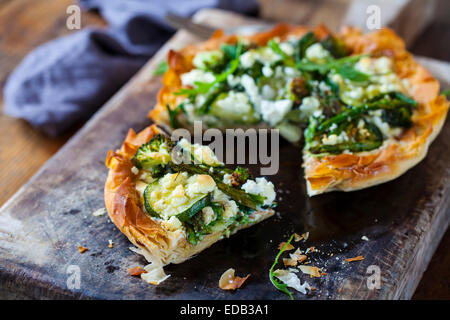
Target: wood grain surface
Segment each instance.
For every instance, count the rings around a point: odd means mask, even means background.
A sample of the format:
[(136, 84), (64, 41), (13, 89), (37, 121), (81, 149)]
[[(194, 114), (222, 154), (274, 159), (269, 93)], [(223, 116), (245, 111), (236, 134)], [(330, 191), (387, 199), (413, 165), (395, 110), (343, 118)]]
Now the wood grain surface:
[[(60, 36), (66, 35), (78, 31), (66, 29), (66, 8), (74, 2), (70, 0), (60, 0), (56, 1), (42, 0), (35, 1), (29, 0), (0, 0), (0, 88), (2, 89), (7, 77), (25, 56), (36, 46)], [(33, 128), (26, 122), (9, 117), (3, 114), (3, 100), (2, 93), (0, 93), (0, 160), (3, 165), (0, 168), (0, 206), (8, 199), (56, 152), (81, 125), (76, 126), (66, 134), (56, 138), (50, 138)], [(82, 14), (81, 27), (92, 26), (102, 27), (106, 23), (96, 14), (86, 12)]]
[[(186, 33), (180, 31), (149, 63), (145, 68), (106, 105), (16, 194), (5, 204), (0, 213), (0, 295), (33, 298), (141, 298), (147, 299), (166, 298), (252, 299), (256, 298), (281, 299), (286, 298), (271, 286), (267, 277), (267, 271), (277, 251), (278, 244), (292, 232), (310, 231), (312, 237), (304, 246), (314, 246), (321, 251), (312, 256), (312, 264), (326, 269), (328, 275), (308, 281), (319, 290), (308, 296), (296, 294), (296, 298), (323, 299), (361, 299), (410, 298), (437, 245), (449, 222), (448, 202), (450, 171), (448, 167), (450, 155), (442, 150), (450, 148), (450, 126), (447, 122), (442, 132), (432, 146), (426, 159), (397, 180), (373, 188), (351, 193), (334, 193), (308, 199), (305, 195), (304, 184), (299, 163), (300, 150), (286, 144), (281, 145), (282, 170), (273, 180), (282, 191), (279, 211), (281, 217), (269, 220), (215, 245), (195, 258), (181, 265), (170, 266), (166, 271), (173, 276), (158, 287), (149, 286), (140, 279), (129, 277), (126, 271), (129, 267), (144, 264), (144, 260), (128, 250), (129, 242), (115, 227), (106, 216), (94, 217), (91, 212), (103, 206), (103, 188), (106, 172), (103, 162), (108, 149), (119, 147), (129, 127), (139, 130), (150, 123), (145, 117), (149, 107), (154, 104), (161, 79), (151, 77), (152, 70), (163, 57), (169, 48), (178, 48), (197, 39)], [(234, 293), (221, 291), (216, 285), (221, 273), (229, 267), (235, 267), (238, 274), (253, 274), (245, 288)], [(240, 17), (209, 9), (196, 14), (199, 20), (230, 25), (243, 22)], [(422, 63), (442, 81), (444, 86), (449, 87), (449, 65), (422, 58)], [(366, 270), (369, 265), (380, 266), (383, 284), (379, 290), (369, 290), (365, 284), (367, 280)], [(79, 266), (81, 273), (81, 288), (73, 291), (67, 288), (67, 268), (72, 265)], [(365, 261), (346, 263), (343, 259), (363, 254)], [(90, 248), (83, 255), (77, 251), (78, 244)], [(114, 248), (108, 248), (109, 238), (115, 242)], [(360, 240), (365, 234), (370, 241)]]

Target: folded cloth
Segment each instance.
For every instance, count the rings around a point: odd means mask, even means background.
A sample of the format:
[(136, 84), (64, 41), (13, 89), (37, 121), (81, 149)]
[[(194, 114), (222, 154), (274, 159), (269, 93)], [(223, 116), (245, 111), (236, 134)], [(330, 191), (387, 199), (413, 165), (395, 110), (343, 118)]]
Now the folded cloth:
[(170, 12), (188, 17), (201, 8), (215, 7), (237, 11), (243, 13), (254, 13), (257, 7), (256, 0), (246, 1), (232, 0), (79, 0), (80, 5), (86, 10), (97, 9), (108, 23), (109, 28), (105, 29), (86, 28), (82, 30), (42, 45), (30, 53), (13, 72), (8, 79), (4, 88), (5, 114), (24, 119), (51, 136), (59, 135), (79, 121), (87, 119), (123, 85), (156, 51), (170, 36), (174, 31), (164, 22), (165, 15)]

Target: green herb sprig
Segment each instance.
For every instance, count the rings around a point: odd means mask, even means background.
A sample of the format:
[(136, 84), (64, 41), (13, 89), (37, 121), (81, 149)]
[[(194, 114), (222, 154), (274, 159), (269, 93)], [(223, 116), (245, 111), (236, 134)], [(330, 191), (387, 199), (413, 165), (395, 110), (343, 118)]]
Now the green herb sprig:
[(316, 71), (322, 74), (326, 74), (332, 70), (334, 70), (344, 78), (348, 79), (352, 81), (363, 82), (369, 79), (370, 76), (355, 69), (352, 65), (353, 64), (363, 57), (367, 57), (367, 54), (363, 54), (359, 55), (350, 56), (338, 59), (334, 59), (328, 62), (322, 64), (320, 63), (307, 62), (301, 61), (296, 63), (295, 66), (298, 69), (303, 71), (312, 72)]
[(167, 61), (162, 61), (156, 68), (153, 73), (153, 76), (158, 76), (163, 74), (167, 71), (169, 66), (168, 65)]
[(286, 248), (291, 242), (294, 236), (294, 234), (293, 233), (287, 242), (286, 242), (277, 255), (274, 262), (269, 271), (269, 278), (272, 284), (279, 290), (283, 292), (289, 296), (291, 300), (294, 300), (294, 298), (290, 291), (287, 289), (287, 285), (286, 284), (279, 281), (275, 276), (274, 269), (281, 255), (285, 250)]

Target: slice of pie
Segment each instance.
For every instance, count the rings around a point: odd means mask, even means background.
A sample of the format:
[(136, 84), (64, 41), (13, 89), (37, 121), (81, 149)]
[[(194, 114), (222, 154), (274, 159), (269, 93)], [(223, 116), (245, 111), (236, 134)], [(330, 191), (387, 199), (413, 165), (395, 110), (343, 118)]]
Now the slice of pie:
[(274, 185), (264, 178), (253, 179), (249, 171), (240, 167), (229, 169), (220, 162), (209, 147), (190, 143), (185, 139), (175, 142), (153, 125), (137, 134), (130, 130), (120, 150), (109, 152), (106, 161), (109, 172), (105, 186), (105, 204), (111, 219), (148, 260), (157, 266), (183, 262), (218, 241), (274, 215), (275, 196)]
[(394, 179), (423, 159), (430, 144), (439, 132), (444, 122), (449, 105), (445, 97), (439, 95), (439, 83), (405, 49), (404, 42), (391, 30), (383, 29), (364, 36), (359, 29), (347, 27), (335, 36), (322, 26), (313, 30), (303, 27), (282, 24), (269, 31), (248, 36), (225, 35), (220, 31), (204, 43), (191, 45), (179, 51), (170, 51), (168, 55), (168, 69), (163, 78), (163, 87), (159, 93), (157, 105), (148, 114), (157, 124), (171, 128), (192, 126), (194, 121), (201, 120), (206, 127), (224, 128), (237, 127), (267, 127), (279, 129), (281, 136), (295, 144), (303, 144), (303, 164), (309, 196), (335, 190), (350, 191), (368, 187)]

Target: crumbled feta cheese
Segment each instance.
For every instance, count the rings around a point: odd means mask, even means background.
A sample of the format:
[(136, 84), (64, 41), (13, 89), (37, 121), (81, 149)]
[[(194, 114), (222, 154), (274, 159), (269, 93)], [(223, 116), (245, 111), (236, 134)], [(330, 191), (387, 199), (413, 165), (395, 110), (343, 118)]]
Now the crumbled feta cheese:
[(238, 211), (238, 207), (235, 201), (233, 200), (227, 200), (227, 201), (223, 203), (224, 207), (224, 211), (223, 214), (224, 218), (228, 219), (233, 217), (237, 215)]
[(213, 191), (216, 185), (215, 181), (214, 180), (211, 176), (207, 175), (200, 174), (198, 175), (194, 175), (190, 177), (187, 181), (186, 188), (185, 187), (186, 193), (187, 195), (192, 198), (196, 195), (201, 194), (205, 194)]
[(175, 216), (171, 216), (168, 220), (164, 220), (163, 223), (164, 226), (170, 231), (174, 231), (180, 229), (182, 226), (182, 224), (179, 219)]
[(350, 98), (358, 100), (362, 98), (364, 93), (364, 91), (362, 87), (357, 86), (357, 87), (352, 88), (351, 90), (347, 92), (347, 94)]
[(284, 42), (279, 44), (281, 50), (286, 54), (290, 56), (292, 56), (294, 53), (294, 48), (292, 44), (288, 42)]
[(216, 101), (217, 106), (222, 108), (228, 110), (233, 113), (247, 113), (251, 112), (252, 108), (249, 100), (247, 94), (240, 92), (230, 91), (225, 98)]
[(252, 194), (259, 195), (265, 198), (263, 205), (269, 205), (275, 200), (276, 194), (274, 190), (274, 186), (272, 182), (268, 181), (264, 178), (257, 178), (254, 180), (247, 180), (247, 182), (243, 185), (240, 187), (246, 192)]
[(325, 62), (323, 61), (331, 57), (330, 53), (319, 43), (315, 43), (306, 49), (305, 55), (307, 59), (313, 62), (320, 63)]
[(319, 89), (322, 91), (326, 92), (331, 91), (331, 90), (330, 86), (323, 81), (320, 81), (319, 85)]
[(256, 111), (260, 112), (260, 109), (261, 97), (259, 94), (258, 88), (255, 83), (254, 79), (246, 74), (244, 74), (241, 78), (241, 83), (249, 97), (251, 102), (252, 102), (255, 107)]
[(202, 209), (202, 217), (205, 224), (205, 225), (209, 225), (215, 218), (215, 213), (211, 207), (206, 207)]
[(215, 50), (213, 51), (206, 51), (200, 52), (196, 54), (193, 60), (193, 64), (196, 68), (201, 69), (207, 69), (209, 65), (213, 65), (215, 64), (223, 58), (223, 52), (219, 50)]
[(238, 76), (236, 76), (231, 74), (227, 76), (227, 81), (229, 86), (233, 87), (239, 85), (241, 81), (241, 78)]
[(314, 97), (305, 97), (302, 101), (302, 105), (301, 103), (300, 109), (305, 116), (305, 117), (309, 118), (310, 116), (314, 114), (314, 112), (320, 110), (320, 103), (318, 99)]
[(380, 116), (373, 116), (368, 119), (379, 128), (385, 138), (389, 138), (400, 135), (402, 131), (402, 128), (391, 128), (389, 124), (381, 119)]
[(140, 174), (139, 173), (139, 169), (137, 167), (133, 166), (131, 170), (134, 175)]
[(205, 146), (195, 143), (197, 144), (192, 144), (188, 142), (185, 138), (182, 138), (178, 143), (179, 146), (186, 150), (190, 152), (193, 152), (193, 154), (196, 160), (208, 165), (213, 166), (219, 165), (223, 165), (223, 164), (216, 156), (212, 150), (212, 149), (207, 146)]
[(325, 135), (322, 140), (322, 143), (326, 145), (334, 145), (342, 143), (349, 140), (347, 139), (349, 139), (345, 131), (342, 131), (339, 135), (333, 134), (332, 134), (328, 136)]
[(232, 179), (232, 174), (226, 174), (228, 173), (224, 174), (223, 178), (223, 182), (226, 184), (231, 185)]
[(380, 74), (392, 72), (392, 61), (390, 58), (386, 57), (381, 57), (377, 59), (375, 59), (375, 64), (374, 68), (375, 72)]
[(262, 72), (265, 77), (270, 77), (272, 76), (274, 72), (270, 67), (270, 65), (264, 65), (262, 69)]
[(299, 74), (298, 71), (290, 67), (285, 67), (284, 70), (284, 72), (287, 76), (292, 77), (297, 76)]
[(271, 64), (281, 59), (281, 57), (269, 47), (263, 47), (256, 49), (247, 51), (240, 56), (240, 63), (242, 67), (247, 68), (252, 67), (256, 60), (264, 64)]
[(291, 109), (293, 104), (292, 100), (284, 99), (285, 100), (270, 101), (266, 100), (262, 100), (261, 105), (261, 113), (264, 121), (268, 122), (269, 124), (273, 126), (280, 122), (284, 117)]
[(276, 93), (272, 87), (268, 85), (264, 85), (262, 88), (262, 90), (261, 95), (264, 100), (271, 100), (275, 98), (276, 94)]
[(206, 72), (202, 70), (196, 69), (194, 69), (189, 72), (182, 74), (181, 77), (182, 84), (186, 86), (195, 86), (195, 82), (205, 82), (209, 83), (214, 81), (215, 80), (215, 76), (210, 72)]

